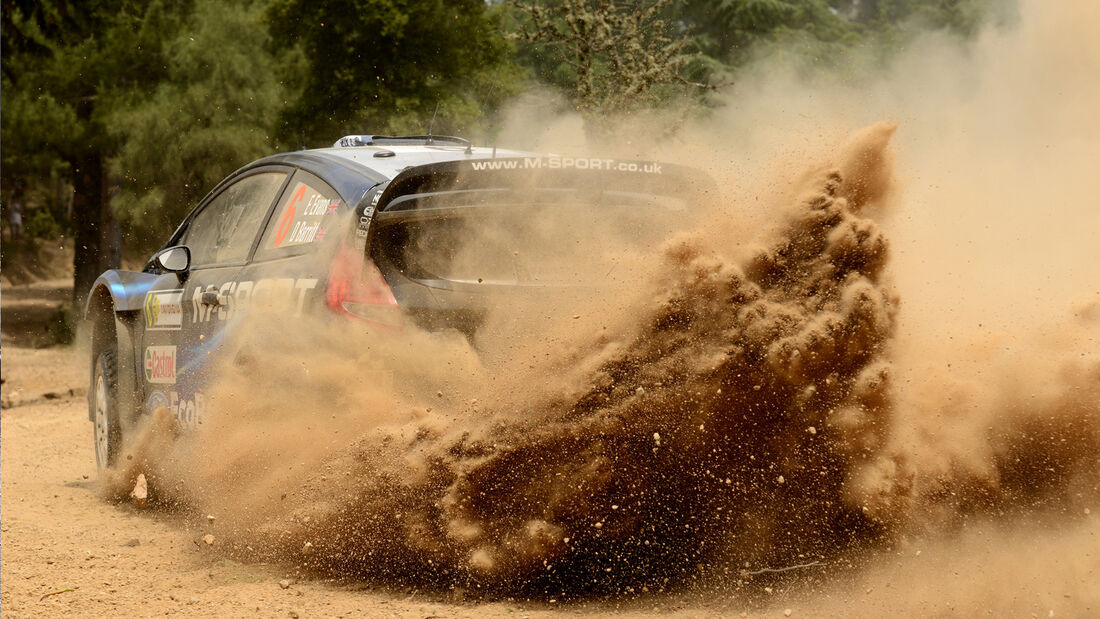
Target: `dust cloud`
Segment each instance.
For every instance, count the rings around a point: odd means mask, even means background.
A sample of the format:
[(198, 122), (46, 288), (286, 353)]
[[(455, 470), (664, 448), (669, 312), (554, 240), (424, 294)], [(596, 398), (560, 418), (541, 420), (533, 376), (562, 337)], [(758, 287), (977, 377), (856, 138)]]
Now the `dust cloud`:
[[(827, 611), (819, 591), (844, 591), (848, 582), (875, 581), (878, 561), (860, 552), (920, 544), (942, 558), (977, 544), (960, 531), (981, 521), (994, 539), (1046, 565), (1067, 548), (1092, 545), (1100, 483), (1100, 248), (1094, 163), (1100, 160), (1100, 66), (1099, 7), (1083, 2), (1022, 3), (1018, 26), (987, 31), (966, 46), (931, 34), (881, 74), (842, 83), (812, 83), (763, 68), (736, 85), (727, 107), (661, 145), (623, 144), (614, 153), (673, 160), (707, 169), (723, 189), (688, 227), (657, 244), (644, 260), (632, 253), (615, 289), (528, 307), (505, 303), (473, 342), (457, 333), (424, 333), (410, 324), (400, 334), (360, 332), (343, 323), (252, 321), (237, 338), (242, 351), (217, 373), (211, 396), (216, 412), (197, 433), (176, 436), (169, 420), (154, 417), (110, 487), (122, 494), (141, 471), (162, 501), (199, 516), (228, 552), (373, 579), (533, 591), (644, 591), (675, 583), (700, 566), (725, 587), (744, 582), (757, 567), (853, 561), (865, 569), (807, 592), (810, 602)], [(981, 568), (992, 581), (1039, 587), (1051, 576), (1013, 568), (1023, 558), (1001, 549)], [(1095, 553), (1067, 568), (1070, 580), (1097, 568)], [(924, 609), (910, 597), (896, 595), (881, 602)], [(994, 594), (977, 592), (973, 609)]]
[[(832, 545), (833, 534), (870, 535), (876, 525), (837, 499), (853, 463), (882, 440), (868, 425), (888, 414), (885, 347), (892, 330), (897, 301), (881, 277), (887, 258), (887, 241), (859, 210), (880, 197), (891, 171), (884, 150), (894, 126), (877, 124), (842, 146), (838, 165), (804, 174), (779, 212), (781, 234), (763, 241), (744, 266), (723, 258), (698, 233), (684, 232), (664, 242), (629, 322), (605, 324), (568, 317), (568, 329), (553, 319), (527, 336), (550, 352), (532, 359), (530, 346), (511, 346), (480, 358), (459, 334), (432, 336), (410, 327), (402, 334), (349, 334), (345, 324), (290, 328), (278, 319), (254, 320), (233, 363), (221, 371), (210, 397), (220, 410), (192, 437), (176, 438), (179, 447), (164, 451), (155, 431), (140, 435), (158, 449), (135, 446), (149, 482), (165, 496), (214, 515), (225, 537), (253, 550), (343, 572), (439, 578), (507, 587), (547, 585), (600, 589), (610, 582), (657, 587), (716, 546), (743, 539), (741, 554), (764, 558)], [(555, 331), (569, 346), (555, 346)]]

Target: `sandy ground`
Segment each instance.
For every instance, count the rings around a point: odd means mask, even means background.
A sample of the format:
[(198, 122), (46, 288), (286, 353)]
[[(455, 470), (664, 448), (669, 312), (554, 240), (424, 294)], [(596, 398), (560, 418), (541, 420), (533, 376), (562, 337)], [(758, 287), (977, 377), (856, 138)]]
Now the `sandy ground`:
[[(5, 617), (68, 616), (156, 616), (178, 614), (189, 616), (457, 616), (475, 612), (451, 592), (432, 595), (402, 590), (369, 590), (359, 583), (298, 582), (294, 575), (267, 565), (243, 565), (223, 557), (217, 549), (201, 542), (204, 531), (189, 530), (176, 516), (106, 502), (96, 494), (96, 470), (91, 444), (91, 425), (87, 417), (87, 363), (80, 346), (40, 348), (43, 319), (71, 294), (66, 281), (46, 281), (3, 288), (2, 410), (0, 420), (0, 614)], [(515, 615), (520, 609), (516, 604), (492, 603), (477, 606), (476, 614)], [(522, 612), (534, 616), (546, 611), (536, 607)]]
[(2, 294), (2, 321), (0, 321), (0, 339), (5, 347), (10, 345), (21, 347), (43, 347), (51, 344), (50, 322), (58, 318), (57, 314), (70, 303), (72, 286), (71, 279), (50, 279), (19, 286), (4, 287)]
[[(77, 354), (66, 349), (35, 350), (6, 347), (3, 352), (4, 390), (16, 394), (15, 406), (5, 406), (0, 417), (0, 479), (0, 529), (3, 559), (0, 563), (0, 606), (5, 617), (60, 615), (87, 616), (145, 616), (180, 614), (194, 616), (304, 616), (386, 616), (415, 617), (467, 615), (534, 616), (546, 611), (502, 602), (473, 606), (456, 602), (451, 592), (434, 595), (402, 590), (373, 590), (356, 583), (300, 582), (274, 566), (240, 564), (222, 557), (217, 548), (200, 543), (203, 531), (189, 530), (171, 514), (143, 512), (130, 505), (114, 505), (101, 500), (96, 493), (96, 472), (84, 397), (85, 370)], [(43, 392), (64, 393), (55, 399), (44, 399)], [(284, 589), (279, 582), (285, 579), (293, 582)]]
[[(595, 616), (753, 617), (936, 616), (1096, 616), (1100, 611), (1100, 508), (1047, 521), (1037, 518), (987, 522), (922, 540), (917, 538), (780, 580), (748, 582), (707, 577), (675, 592), (653, 592), (626, 599), (519, 600), (494, 598), (467, 591), (421, 591), (402, 587), (298, 575), (285, 566), (239, 563), (201, 540), (206, 531), (182, 516), (103, 501), (96, 492), (96, 471), (86, 410), (87, 365), (79, 347), (38, 349), (14, 346), (7, 337), (3, 349), (3, 407), (0, 420), (0, 613), (5, 617), (70, 616), (227, 616), (530, 617), (570, 615)], [(25, 303), (32, 294), (13, 294), (3, 291), (4, 304)]]

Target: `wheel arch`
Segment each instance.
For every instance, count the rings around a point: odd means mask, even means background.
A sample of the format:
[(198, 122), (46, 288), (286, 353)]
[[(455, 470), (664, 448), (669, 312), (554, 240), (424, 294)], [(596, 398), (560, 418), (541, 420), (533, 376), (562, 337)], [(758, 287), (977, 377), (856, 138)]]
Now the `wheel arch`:
[(116, 348), (118, 392), (119, 416), (124, 433), (135, 423), (141, 396), (138, 391), (141, 387), (136, 375), (138, 350), (137, 346), (136, 321), (140, 307), (140, 296), (136, 308), (131, 296), (125, 295), (123, 287), (116, 276), (114, 282), (110, 282), (109, 271), (99, 278), (93, 287), (85, 308), (84, 318), (91, 323), (91, 366), (89, 370), (89, 418), (94, 421), (93, 397), (95, 361), (101, 352), (113, 344)]
[(91, 323), (91, 348), (93, 357), (97, 356), (105, 347), (108, 343), (117, 339), (117, 327), (115, 319), (115, 305), (107, 286), (96, 286), (88, 299), (84, 315), (84, 319)]

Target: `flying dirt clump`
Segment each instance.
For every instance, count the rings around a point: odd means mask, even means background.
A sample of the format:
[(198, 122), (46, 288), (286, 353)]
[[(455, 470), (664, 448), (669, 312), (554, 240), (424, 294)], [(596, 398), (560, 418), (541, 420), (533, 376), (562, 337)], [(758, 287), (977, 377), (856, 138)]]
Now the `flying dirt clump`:
[[(885, 150), (893, 126), (877, 125), (855, 136), (837, 157), (839, 165), (808, 174), (797, 183), (797, 199), (783, 208), (783, 227), (743, 266), (723, 257), (722, 240), (689, 233), (668, 241), (661, 252), (659, 274), (648, 284), (653, 292), (632, 328), (616, 334), (593, 333), (589, 349), (572, 356), (596, 355), (602, 361), (570, 397), (526, 398), (510, 384), (506, 393), (492, 393), (491, 367), (454, 390), (488, 394), (480, 404), (445, 398), (430, 413), (390, 415), (385, 423), (351, 429), (303, 475), (286, 477), (283, 492), (236, 531), (253, 547), (316, 567), (369, 575), (467, 581), (510, 587), (556, 583), (582, 589), (617, 583), (660, 583), (719, 549), (749, 560), (826, 551), (836, 540), (872, 535), (876, 525), (841, 500), (841, 488), (855, 467), (879, 447), (888, 414), (889, 367), (884, 358), (897, 302), (883, 278), (888, 242), (860, 210), (883, 197), (891, 172)], [(375, 398), (371, 407), (427, 410), (425, 392), (402, 388), (410, 373), (396, 370), (391, 401)], [(263, 407), (264, 383), (278, 373), (250, 376), (253, 387), (241, 398), (241, 381), (232, 382), (236, 406)], [(248, 485), (247, 467), (235, 466), (231, 484)], [(288, 444), (278, 457), (292, 463), (299, 457)], [(350, 388), (343, 406), (363, 411)], [(205, 437), (206, 449), (219, 449), (215, 433)], [(309, 399), (310, 387), (301, 387), (296, 403)], [(269, 448), (236, 443), (245, 452)]]

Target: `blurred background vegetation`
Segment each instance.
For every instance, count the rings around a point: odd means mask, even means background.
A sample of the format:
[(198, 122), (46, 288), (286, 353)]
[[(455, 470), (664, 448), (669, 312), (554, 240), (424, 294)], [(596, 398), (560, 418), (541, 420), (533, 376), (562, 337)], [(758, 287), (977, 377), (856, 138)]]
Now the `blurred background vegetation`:
[[(579, 111), (594, 136), (607, 130), (606, 118), (638, 109), (672, 107), (688, 115), (707, 114), (727, 84), (755, 59), (780, 52), (793, 69), (810, 73), (839, 70), (858, 49), (862, 67), (886, 63), (921, 31), (938, 30), (960, 38), (972, 37), (985, 22), (1013, 18), (1010, 0), (449, 0), (2, 0), (0, 104), (0, 200), (4, 208), (4, 269), (35, 259), (38, 243), (64, 238), (73, 243), (74, 300), (79, 301), (101, 271), (118, 266), (123, 252), (140, 260), (163, 241), (185, 214), (223, 177), (248, 161), (276, 151), (327, 145), (346, 133), (423, 134), (434, 117), (434, 132), (491, 140), (499, 111), (514, 98), (539, 86), (560, 92), (563, 108)], [(23, 230), (15, 239), (9, 214), (15, 202), (22, 208)]]

